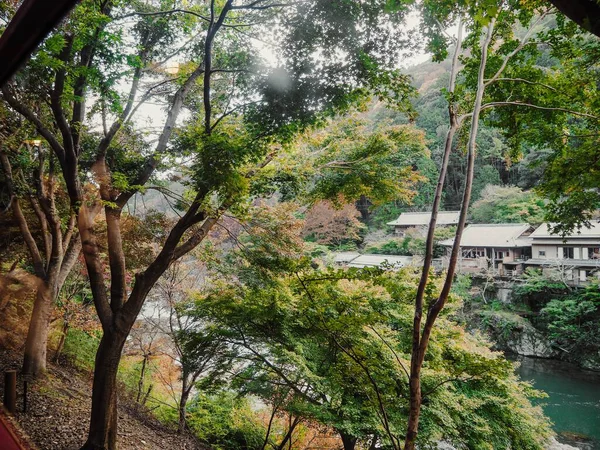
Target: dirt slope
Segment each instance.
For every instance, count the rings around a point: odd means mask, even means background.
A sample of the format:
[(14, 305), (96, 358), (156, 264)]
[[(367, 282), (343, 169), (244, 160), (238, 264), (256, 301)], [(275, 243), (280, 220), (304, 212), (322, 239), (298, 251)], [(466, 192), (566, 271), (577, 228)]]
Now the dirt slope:
[[(40, 450), (77, 450), (84, 442), (88, 425), (91, 403), (91, 378), (70, 368), (50, 365), (47, 375), (31, 384), (29, 389), (27, 414), (22, 412), (22, 399), (23, 379), (18, 379), (18, 406), (19, 412), (15, 415), (15, 419), (29, 439)], [(189, 450), (209, 450), (190, 436), (180, 436), (157, 421), (121, 395), (119, 407), (119, 417), (118, 444), (120, 450), (162, 450), (166, 449)], [(19, 368), (20, 355), (4, 350), (0, 350), (0, 371)], [(4, 376), (0, 380), (0, 392), (3, 392)]]

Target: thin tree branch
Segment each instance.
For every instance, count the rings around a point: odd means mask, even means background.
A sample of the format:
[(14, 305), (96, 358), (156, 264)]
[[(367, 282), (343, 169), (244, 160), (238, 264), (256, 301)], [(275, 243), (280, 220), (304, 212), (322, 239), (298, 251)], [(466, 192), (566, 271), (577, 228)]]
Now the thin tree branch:
[(497, 80), (501, 76), (510, 60), (518, 53), (528, 44), (532, 34), (536, 26), (549, 14), (552, 9), (548, 9), (539, 16), (529, 28), (517, 47), (507, 55), (505, 57), (500, 67), (494, 75), (494, 76), (486, 81), (484, 79), (484, 87), (486, 87)]
[(174, 9), (161, 11), (149, 12), (138, 12), (138, 11), (130, 13), (115, 17), (114, 20), (116, 21), (135, 16), (160, 16), (178, 13), (188, 14), (199, 18), (207, 22), (210, 22), (210, 18), (203, 15), (195, 11), (190, 10), (186, 9), (176, 8)]
[[(528, 84), (541, 86), (547, 89), (554, 91), (556, 91), (556, 88), (546, 84), (521, 78), (513, 78), (499, 77), (495, 79), (495, 81), (502, 82), (502, 81), (507, 82), (516, 82)], [(492, 80), (490, 79), (489, 79), (485, 81), (487, 82)]]
[(12, 210), (16, 220), (31, 257), (35, 274), (41, 279), (45, 279), (46, 275), (42, 258), (37, 245), (31, 233), (25, 217), (22, 212), (19, 200), (14, 191), (12, 168), (6, 154), (0, 149), (0, 163), (3, 168), (11, 201)]
[[(480, 109), (484, 110), (499, 106), (512, 106), (527, 107), (541, 110), (563, 112), (577, 116), (583, 117), (595, 120), (600, 122), (600, 116), (593, 115), (588, 113), (581, 112), (559, 107), (546, 107), (525, 102), (517, 101), (500, 101), (496, 102), (490, 102), (482, 105)], [(472, 116), (470, 114), (463, 116)]]
[(3, 95), (8, 104), (16, 111), (35, 126), (37, 130), (40, 134), (49, 144), (63, 165), (65, 159), (65, 150), (54, 135), (31, 110), (26, 107), (23, 102), (16, 99), (14, 95), (10, 90), (7, 83), (2, 88)]

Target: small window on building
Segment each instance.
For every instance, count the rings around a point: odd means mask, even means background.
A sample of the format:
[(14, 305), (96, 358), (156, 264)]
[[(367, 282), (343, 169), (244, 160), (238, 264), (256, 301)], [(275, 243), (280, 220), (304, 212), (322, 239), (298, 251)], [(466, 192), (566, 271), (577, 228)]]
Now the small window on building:
[(589, 259), (600, 259), (600, 248), (598, 247), (594, 247), (596, 248), (588, 248), (588, 255)]
[(563, 247), (563, 258), (566, 259), (574, 259), (574, 248), (570, 247)]
[(546, 255), (546, 251), (544, 251), (540, 250), (538, 253), (539, 256), (541, 257), (545, 257)]
[(468, 259), (473, 259), (483, 257), (485, 257), (485, 249), (479, 248), (463, 248), (462, 251), (462, 257)]

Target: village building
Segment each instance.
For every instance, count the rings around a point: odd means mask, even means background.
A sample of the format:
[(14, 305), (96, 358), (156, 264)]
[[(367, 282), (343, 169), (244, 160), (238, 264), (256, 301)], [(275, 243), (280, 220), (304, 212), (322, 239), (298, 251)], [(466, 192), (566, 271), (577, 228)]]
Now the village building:
[[(387, 225), (394, 227), (395, 234), (402, 237), (408, 230), (413, 229), (424, 232), (429, 225), (431, 218), (431, 212), (404, 212), (395, 220), (387, 223)], [(440, 227), (451, 226), (455, 226), (458, 224), (459, 220), (460, 211), (438, 211), (436, 226)]]
[[(531, 258), (531, 234), (534, 228), (527, 224), (471, 224), (466, 227), (462, 235), (459, 258), (457, 267), (458, 273), (479, 273), (483, 272), (490, 273), (495, 276), (513, 276), (523, 272), (525, 261)], [(447, 254), (443, 259), (443, 267), (447, 267), (449, 255), (454, 242), (454, 238), (440, 241), (440, 245), (447, 247)]]
[[(521, 274), (528, 268), (540, 268), (543, 274), (573, 286), (586, 285), (593, 281), (600, 281), (600, 223), (593, 222), (590, 228), (584, 227), (578, 231), (566, 236), (551, 233), (551, 225), (543, 224), (536, 229), (528, 224), (471, 224), (466, 227), (462, 235), (457, 269), (457, 273), (468, 273), (510, 279)], [(392, 266), (397, 268), (420, 263), (420, 257), (390, 255), (362, 254), (355, 252), (337, 253), (334, 261), (336, 265), (346, 267), (371, 267)], [(439, 242), (446, 250), (446, 254), (441, 259), (437, 258), (432, 262), (435, 268), (440, 270), (448, 267), (449, 258), (454, 238)], [(421, 215), (423, 225), (429, 218), (429, 213), (407, 213)], [(417, 220), (410, 221), (405, 218), (401, 226), (410, 224), (413, 229)]]
[(550, 233), (552, 226), (546, 223), (537, 228), (531, 235), (532, 258), (526, 262), (526, 265), (540, 267), (544, 273), (553, 274), (572, 284), (586, 284), (595, 279), (600, 279), (600, 223), (594, 222), (590, 228), (584, 227), (577, 231), (565, 236)]
[(353, 252), (344, 252), (336, 254), (334, 261), (336, 265), (346, 267), (354, 267), (358, 268), (371, 267), (377, 267), (390, 266), (394, 268), (398, 268), (410, 265), (414, 257), (408, 256), (391, 255), (377, 254), (361, 254)]

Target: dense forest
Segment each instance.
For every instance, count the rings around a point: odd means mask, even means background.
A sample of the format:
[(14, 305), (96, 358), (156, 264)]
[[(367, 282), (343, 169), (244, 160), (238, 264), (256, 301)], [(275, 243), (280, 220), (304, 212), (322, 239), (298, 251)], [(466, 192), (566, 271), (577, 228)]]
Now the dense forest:
[[(446, 2), (315, 0), (281, 2), (265, 0), (160, 1), (83, 0), (46, 38), (24, 66), (2, 87), (0, 101), (0, 361), (19, 366), (19, 378), (27, 381), (35, 397), (62, 398), (64, 390), (53, 387), (65, 371), (82, 382), (92, 401), (69, 431), (53, 444), (40, 432), (39, 448), (138, 449), (121, 429), (124, 411), (155, 421), (194, 448), (267, 450), (323, 448), (412, 450), (416, 448), (547, 449), (556, 444), (554, 432), (538, 401), (546, 395), (515, 375), (515, 365), (473, 326), (472, 317), (489, 320), (489, 305), (476, 309), (471, 282), (456, 275), (461, 237), (467, 223), (553, 223), (553, 232), (567, 233), (591, 224), (600, 206), (598, 141), (600, 40), (545, 1), (472, 1)], [(531, 274), (517, 295), (541, 312), (540, 321), (558, 346), (592, 354), (597, 351), (598, 285), (576, 292)], [(419, 257), (419, 263), (408, 267), (342, 268), (333, 264), (334, 253), (347, 250)], [(405, 211), (432, 211), (425, 233), (395, 238), (386, 223)], [(5, 30), (20, 2), (0, 0), (0, 32)], [(461, 211), (455, 228), (436, 228), (437, 213), (446, 210)], [(432, 265), (441, 252), (438, 241), (454, 237), (444, 271)], [(407, 68), (413, 55), (426, 52), (430, 61)], [(18, 420), (35, 428), (26, 412)]]

